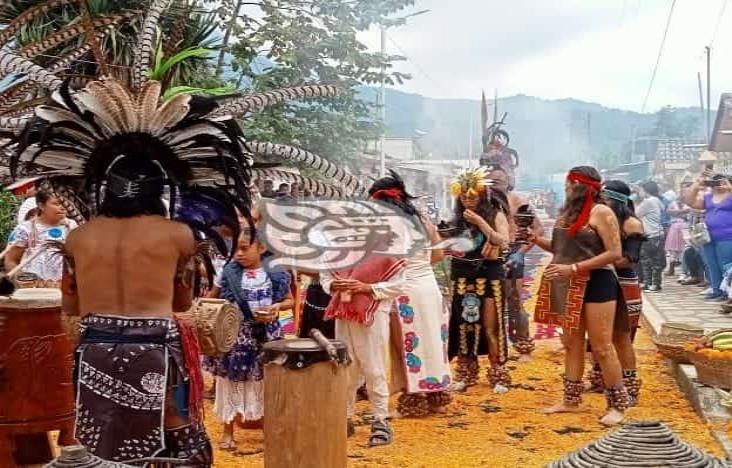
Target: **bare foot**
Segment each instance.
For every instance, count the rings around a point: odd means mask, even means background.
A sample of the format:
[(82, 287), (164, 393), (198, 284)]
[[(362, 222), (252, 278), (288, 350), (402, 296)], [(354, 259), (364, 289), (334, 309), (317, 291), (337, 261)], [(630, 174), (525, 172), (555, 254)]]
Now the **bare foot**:
[(543, 410), (541, 411), (545, 414), (566, 413), (574, 413), (582, 411), (581, 407), (578, 405), (573, 405), (563, 402), (557, 404)]
[(435, 414), (446, 414), (447, 412), (447, 408), (444, 406), (430, 406), (430, 411)]
[(518, 361), (520, 363), (526, 363), (531, 362), (531, 358), (530, 354), (520, 354)]
[(613, 408), (612, 408), (600, 419), (600, 423), (606, 426), (614, 426), (620, 423), (624, 420), (624, 413)]
[(402, 419), (403, 417), (403, 416), (399, 411), (395, 410), (394, 410), (389, 414), (388, 419)]

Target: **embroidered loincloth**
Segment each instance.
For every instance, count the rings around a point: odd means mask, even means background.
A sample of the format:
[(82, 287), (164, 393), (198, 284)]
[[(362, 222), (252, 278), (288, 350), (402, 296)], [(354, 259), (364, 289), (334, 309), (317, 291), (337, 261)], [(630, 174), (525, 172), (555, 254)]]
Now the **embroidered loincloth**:
[[(111, 316), (91, 315), (82, 318), (80, 344), (77, 350), (77, 405), (76, 438), (91, 452), (104, 459), (114, 461), (126, 461), (166, 454), (165, 448), (171, 449), (171, 433), (165, 433), (165, 411), (176, 410), (183, 419), (189, 419), (187, 398), (189, 373), (186, 369), (179, 331), (174, 318), (134, 318)], [(194, 457), (210, 449), (203, 427), (188, 426), (187, 439), (202, 441), (198, 447), (188, 451), (189, 456)], [(166, 410), (166, 402), (174, 405)]]

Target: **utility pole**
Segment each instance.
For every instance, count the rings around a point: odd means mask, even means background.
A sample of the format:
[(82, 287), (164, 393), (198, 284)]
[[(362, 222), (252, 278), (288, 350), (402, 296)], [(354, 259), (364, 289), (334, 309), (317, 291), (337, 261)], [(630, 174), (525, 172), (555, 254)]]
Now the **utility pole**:
[(471, 165), (472, 165), (473, 155), (473, 114), (471, 113), (469, 117), (469, 125), (468, 148), (468, 157)]
[[(384, 61), (381, 68), (382, 77), (381, 81), (380, 98), (382, 127), (382, 132), (380, 146), (380, 177), (385, 177), (386, 172), (385, 161), (386, 119), (386, 65)], [(381, 25), (381, 50), (382, 60), (385, 61), (386, 57), (387, 27), (385, 25)]]
[(707, 145), (709, 142), (709, 123), (705, 116), (705, 110), (703, 92), (702, 80), (700, 71), (697, 74), (698, 82), (699, 98), (702, 121), (705, 125), (705, 133)]
[(706, 118), (707, 126), (707, 141), (711, 141), (711, 74), (711, 62), (710, 58), (711, 54), (711, 50), (710, 46), (706, 46), (707, 62), (707, 120)]

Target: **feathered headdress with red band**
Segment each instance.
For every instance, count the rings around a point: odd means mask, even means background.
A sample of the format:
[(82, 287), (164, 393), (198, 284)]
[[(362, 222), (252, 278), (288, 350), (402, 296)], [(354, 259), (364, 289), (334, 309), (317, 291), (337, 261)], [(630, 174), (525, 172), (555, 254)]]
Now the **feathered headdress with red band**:
[(586, 187), (585, 197), (582, 208), (574, 223), (569, 227), (568, 232), (569, 236), (574, 236), (578, 231), (588, 223), (591, 213), (595, 196), (601, 189), (601, 182), (588, 176), (572, 170), (568, 175), (566, 180), (579, 183)]

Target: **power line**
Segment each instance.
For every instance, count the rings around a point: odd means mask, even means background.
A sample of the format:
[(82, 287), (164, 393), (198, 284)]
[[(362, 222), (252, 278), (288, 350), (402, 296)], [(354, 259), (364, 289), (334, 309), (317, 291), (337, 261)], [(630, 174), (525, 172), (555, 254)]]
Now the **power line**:
[(710, 44), (710, 48), (713, 48), (714, 43), (716, 40), (717, 35), (719, 28), (727, 7), (728, 5), (728, 0), (724, 0), (721, 10), (718, 16)]
[[(443, 92), (449, 94), (447, 89), (429, 75), (414, 59), (409, 59), (414, 65), (417, 70), (426, 78), (436, 86)], [(388, 37), (389, 41), (396, 47), (396, 49), (406, 57), (409, 57), (409, 55), (392, 37)]]
[(641, 110), (641, 113), (644, 113), (650, 96), (657, 73), (660, 63), (661, 59), (671, 22), (676, 2), (676, 0), (673, 0), (671, 5), (664, 32), (654, 67), (649, 85), (643, 103)]

